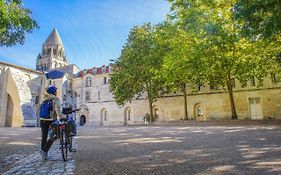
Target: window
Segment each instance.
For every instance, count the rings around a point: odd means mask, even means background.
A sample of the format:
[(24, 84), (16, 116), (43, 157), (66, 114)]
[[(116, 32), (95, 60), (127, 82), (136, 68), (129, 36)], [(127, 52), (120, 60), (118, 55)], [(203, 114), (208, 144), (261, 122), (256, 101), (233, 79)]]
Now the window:
[(256, 77), (252, 77), (250, 81), (250, 86), (255, 86), (256, 85), (255, 78)]
[(98, 93), (98, 100), (101, 100), (100, 95), (101, 95), (99, 90)]
[(104, 84), (108, 83), (107, 82), (107, 78), (105, 76), (104, 78)]
[(129, 116), (127, 116), (129, 121), (130, 119), (131, 121), (131, 110), (129, 108), (128, 113), (127, 115)]
[(106, 66), (103, 66), (102, 69), (102, 73), (106, 73)]
[(107, 118), (107, 111), (105, 109), (104, 114), (104, 119), (106, 122)]
[(197, 117), (199, 117), (203, 116), (203, 110), (201, 106), (198, 106), (196, 109)]
[(88, 91), (86, 91), (85, 95), (85, 99), (88, 100), (92, 99), (91, 98), (90, 96), (90, 92)]
[(97, 68), (93, 68), (93, 74), (97, 74)]
[(89, 77), (86, 77), (86, 87), (90, 87), (91, 85), (91, 77), (87, 76)]
[(202, 88), (204, 86), (200, 83), (198, 83), (197, 85), (197, 89), (199, 92)]

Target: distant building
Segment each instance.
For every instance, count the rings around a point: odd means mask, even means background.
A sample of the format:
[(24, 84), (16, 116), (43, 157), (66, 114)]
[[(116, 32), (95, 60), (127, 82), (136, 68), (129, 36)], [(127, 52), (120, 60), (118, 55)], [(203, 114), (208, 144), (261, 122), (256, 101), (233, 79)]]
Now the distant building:
[[(118, 106), (115, 102), (112, 94), (109, 90), (110, 75), (112, 71), (110, 66), (94, 67), (85, 70), (81, 70), (74, 64), (68, 64), (65, 54), (64, 47), (58, 32), (55, 28), (49, 36), (43, 45), (42, 50), (37, 59), (36, 70), (27, 69), (22, 67), (6, 63), (0, 62), (0, 81), (3, 82), (0, 86), (0, 126), (24, 126), (35, 125), (37, 121), (38, 106), (42, 98), (42, 93), (44, 89), (50, 85), (55, 85), (58, 89), (58, 95), (64, 104), (71, 104), (76, 108), (80, 108), (80, 110), (76, 115), (77, 122), (81, 125), (131, 125), (144, 124), (144, 117), (149, 111), (148, 102), (145, 92), (139, 99), (135, 99), (123, 106)], [(247, 119), (260, 120), (274, 118), (281, 119), (281, 82), (277, 82), (268, 78), (264, 80), (263, 86), (257, 87), (256, 79), (254, 77), (245, 88), (241, 86), (238, 80), (234, 80), (233, 86), (234, 92), (234, 97), (237, 113), (239, 119)], [(189, 119), (201, 120), (218, 119), (231, 119), (231, 111), (228, 93), (223, 89), (219, 89), (213, 86), (207, 85), (201, 85), (192, 89), (186, 89), (187, 95), (187, 106)], [(162, 123), (181, 120), (184, 116), (184, 103), (183, 93), (179, 91), (177, 94), (170, 94), (158, 99), (153, 106), (153, 111), (157, 117), (156, 122)]]

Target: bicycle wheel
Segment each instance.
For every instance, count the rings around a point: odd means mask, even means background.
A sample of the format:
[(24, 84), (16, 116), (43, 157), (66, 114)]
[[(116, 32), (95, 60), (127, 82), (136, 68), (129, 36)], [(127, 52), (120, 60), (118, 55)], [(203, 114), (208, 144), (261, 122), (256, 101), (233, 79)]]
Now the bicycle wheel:
[(69, 143), (68, 135), (68, 131), (66, 127), (65, 128), (64, 132), (66, 133), (64, 133), (65, 139), (65, 144), (64, 142), (65, 146), (65, 152), (64, 150), (65, 156), (65, 162), (67, 160), (68, 152), (68, 141)]
[(61, 128), (60, 131), (60, 139), (61, 151), (63, 160), (66, 161), (67, 159), (67, 142), (65, 138), (65, 129)]

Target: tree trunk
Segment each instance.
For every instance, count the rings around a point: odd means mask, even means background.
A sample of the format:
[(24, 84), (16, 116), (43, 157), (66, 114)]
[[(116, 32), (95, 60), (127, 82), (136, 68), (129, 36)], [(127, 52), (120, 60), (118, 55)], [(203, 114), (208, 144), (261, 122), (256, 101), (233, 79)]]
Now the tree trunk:
[(149, 117), (150, 115), (149, 119), (151, 124), (153, 121), (154, 116), (153, 115), (153, 111), (152, 106), (153, 100), (151, 96), (150, 89), (151, 85), (150, 87), (150, 83), (147, 83), (147, 89), (148, 97), (149, 107), (150, 114)]
[(230, 73), (228, 76), (227, 82), (227, 86), (229, 97), (230, 102), (231, 106), (231, 110), (232, 118), (233, 120), (238, 119), (235, 106), (233, 93), (232, 84), (232, 80), (230, 76)]
[(187, 105), (187, 96), (186, 89), (186, 85), (184, 82), (183, 86), (182, 91), (183, 89), (184, 103), (184, 111), (185, 113), (184, 120), (188, 120), (188, 116)]
[(149, 103), (150, 117), (150, 123), (152, 123), (154, 118), (153, 111), (152, 102), (153, 104), (151, 97), (148, 97)]

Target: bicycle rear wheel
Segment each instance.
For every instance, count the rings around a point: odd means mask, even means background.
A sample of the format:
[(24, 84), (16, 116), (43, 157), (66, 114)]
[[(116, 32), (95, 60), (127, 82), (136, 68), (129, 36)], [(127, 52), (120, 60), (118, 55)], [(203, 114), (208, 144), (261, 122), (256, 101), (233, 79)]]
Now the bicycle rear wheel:
[(61, 128), (63, 129), (60, 129), (60, 139), (61, 151), (63, 160), (66, 161), (67, 159), (67, 138), (66, 134), (65, 129)]

